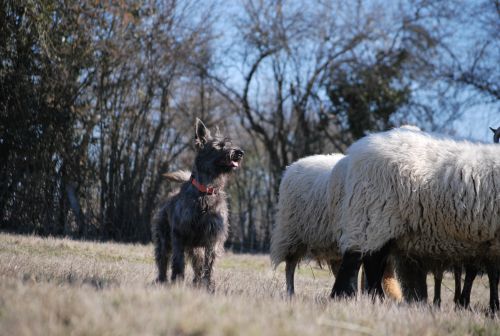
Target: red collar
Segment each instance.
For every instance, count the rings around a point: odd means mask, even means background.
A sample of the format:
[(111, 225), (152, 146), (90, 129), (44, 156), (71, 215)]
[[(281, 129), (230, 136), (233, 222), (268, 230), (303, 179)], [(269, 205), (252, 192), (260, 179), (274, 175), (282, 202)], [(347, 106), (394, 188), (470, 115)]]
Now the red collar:
[(194, 177), (195, 176), (191, 176), (190, 180), (192, 185), (198, 190), (201, 192), (206, 194), (209, 195), (217, 194), (219, 190), (219, 188), (212, 187), (208, 187), (198, 182)]

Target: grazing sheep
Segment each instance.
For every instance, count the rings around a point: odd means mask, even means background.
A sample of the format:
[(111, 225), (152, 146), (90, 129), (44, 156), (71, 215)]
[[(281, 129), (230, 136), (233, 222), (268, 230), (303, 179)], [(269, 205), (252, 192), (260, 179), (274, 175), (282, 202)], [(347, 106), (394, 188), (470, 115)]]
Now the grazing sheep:
[[(434, 263), (435, 264), (429, 265), (424, 264), (420, 265), (426, 269), (422, 271), (426, 274), (430, 271), (433, 275), (434, 279), (434, 293), (433, 304), (439, 307), (441, 302), (441, 287), (444, 271), (446, 267), (441, 266)], [(460, 288), (461, 284), (461, 273), (462, 272), (458, 273), (458, 268), (454, 267), (455, 284), (455, 288), (454, 301), (458, 302), (460, 296), (461, 290)], [(400, 277), (403, 283), (403, 287), (405, 288), (406, 292), (410, 290), (409, 285), (411, 280), (404, 278), (405, 274), (401, 274)], [(421, 131), (421, 129), (415, 126), (409, 125), (405, 125), (400, 128), (404, 129), (416, 131)], [(419, 285), (422, 286), (422, 284)]]
[[(288, 167), (285, 172), (280, 185), (278, 207), (276, 218), (276, 224), (271, 237), (270, 256), (273, 266), (277, 267), (281, 262), (286, 261), (286, 272), (287, 292), (290, 296), (294, 294), (294, 272), (299, 261), (305, 256), (313, 256), (322, 261), (326, 260), (335, 274), (341, 259), (340, 252), (336, 242), (339, 235), (335, 220), (330, 219), (338, 215), (330, 211), (329, 200), (333, 202), (335, 197), (340, 203), (342, 184), (335, 184), (332, 174), (332, 168), (338, 164), (344, 168), (345, 164), (338, 163), (345, 155), (339, 154), (331, 155), (317, 155), (304, 158), (299, 160)], [(338, 166), (336, 171), (340, 172)]]
[[(478, 266), (473, 264), (469, 264), (465, 266), (465, 277), (463, 290), (458, 300), (459, 301), (455, 301), (457, 304), (465, 308), (469, 307), (470, 301), (470, 296), (473, 283), (475, 278), (479, 272)], [(498, 293), (498, 284), (500, 277), (499, 270), (494, 261), (486, 261), (486, 270), (488, 275), (490, 286), (490, 307), (494, 306), (498, 309), (499, 304)], [(499, 143), (500, 133), (500, 126), (496, 129), (490, 127), (491, 131), (494, 133), (493, 138), (493, 143)]]
[[(349, 280), (363, 260), (367, 276), (368, 285), (371, 291), (380, 292), (380, 283), (385, 259), (390, 252), (410, 260), (423, 260), (429, 263), (452, 265), (471, 260), (499, 259), (500, 255), (500, 224), (497, 220), (500, 214), (500, 149), (494, 145), (475, 143), (432, 135), (415, 130), (399, 128), (386, 132), (370, 135), (358, 141), (350, 147), (343, 206), (342, 233), (339, 242), (343, 255), (343, 261), (332, 294), (336, 296), (353, 295)], [(427, 295), (417, 282), (414, 295), (417, 300)], [(410, 273), (417, 269), (409, 263), (404, 263)]]
[[(316, 155), (301, 159), (289, 166), (286, 170), (280, 185), (278, 208), (275, 227), (272, 233), (270, 255), (273, 264), (276, 268), (281, 262), (286, 261), (286, 272), (287, 292), (290, 296), (294, 294), (294, 275), (295, 269), (300, 260), (306, 256), (313, 257), (320, 261), (326, 261), (335, 275), (340, 264), (341, 256), (336, 242), (340, 233), (338, 226), (340, 215), (337, 209), (342, 200), (346, 161), (345, 156), (340, 154)], [(389, 296), (397, 300), (401, 299), (401, 292), (394, 276), (393, 268), (389, 267), (384, 276), (384, 288)]]
[[(457, 305), (465, 308), (469, 307), (471, 293), (473, 282), (478, 274), (480, 273), (480, 269), (475, 263), (469, 263), (464, 266), (465, 272), (463, 291), (461, 289), (461, 282), (462, 266), (454, 266), (453, 270), (455, 282), (454, 301)], [(490, 281), (490, 306), (498, 307), (498, 291), (499, 271), (494, 262), (486, 261), (483, 262)], [(437, 306), (439, 306), (441, 301), (441, 286), (443, 274), (443, 267), (431, 270), (434, 276), (434, 298), (433, 303)], [(500, 126), (496, 129), (490, 127), (490, 128), (494, 134), (493, 139), (494, 143), (498, 143), (500, 135)], [(414, 290), (414, 288), (409, 288), (408, 280), (405, 278), (405, 274), (400, 275), (404, 288), (406, 288), (405, 294), (409, 290)], [(423, 273), (427, 273), (424, 269)]]

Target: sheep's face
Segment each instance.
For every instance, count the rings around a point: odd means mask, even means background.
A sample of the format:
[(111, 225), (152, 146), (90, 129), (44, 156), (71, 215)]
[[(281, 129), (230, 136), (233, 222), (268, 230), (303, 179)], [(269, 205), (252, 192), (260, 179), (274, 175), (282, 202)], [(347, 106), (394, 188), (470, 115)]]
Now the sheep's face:
[(493, 133), (494, 133), (493, 138), (494, 143), (499, 143), (500, 137), (500, 127), (499, 127), (496, 129), (495, 129), (491, 127), (490, 128)]

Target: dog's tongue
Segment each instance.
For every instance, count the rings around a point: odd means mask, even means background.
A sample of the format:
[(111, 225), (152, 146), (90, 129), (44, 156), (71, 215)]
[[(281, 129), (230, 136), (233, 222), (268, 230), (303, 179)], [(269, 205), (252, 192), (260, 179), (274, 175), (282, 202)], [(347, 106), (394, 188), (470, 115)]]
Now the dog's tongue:
[(231, 166), (237, 168), (235, 167), (239, 167), (239, 163), (235, 161), (231, 161)]

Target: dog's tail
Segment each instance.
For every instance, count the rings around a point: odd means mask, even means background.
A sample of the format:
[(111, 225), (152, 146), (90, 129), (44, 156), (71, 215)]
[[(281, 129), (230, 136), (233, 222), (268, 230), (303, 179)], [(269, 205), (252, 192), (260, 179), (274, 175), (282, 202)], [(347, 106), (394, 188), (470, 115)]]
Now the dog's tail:
[(164, 177), (168, 180), (172, 182), (181, 183), (189, 181), (191, 174), (191, 172), (183, 170), (178, 170), (180, 171), (171, 172), (163, 174)]

